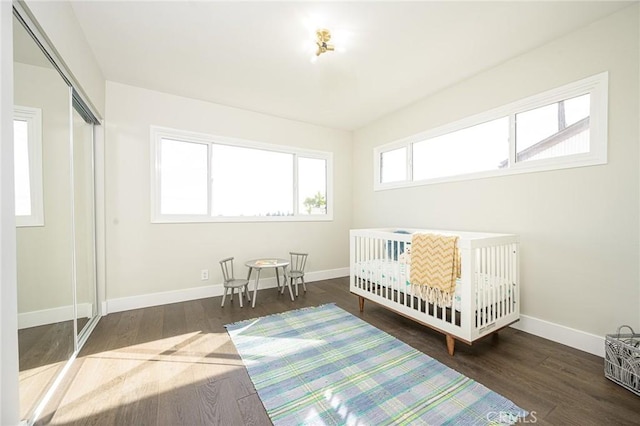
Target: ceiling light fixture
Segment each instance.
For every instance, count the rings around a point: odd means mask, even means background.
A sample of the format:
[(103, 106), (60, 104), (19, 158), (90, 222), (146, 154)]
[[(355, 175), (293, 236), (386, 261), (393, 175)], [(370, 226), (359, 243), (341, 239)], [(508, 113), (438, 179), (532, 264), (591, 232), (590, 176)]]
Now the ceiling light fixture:
[(316, 56), (320, 56), (323, 53), (330, 51), (334, 51), (335, 49), (334, 45), (327, 43), (330, 41), (331, 37), (330, 31), (327, 29), (319, 29), (316, 31), (317, 41), (316, 40), (317, 47)]

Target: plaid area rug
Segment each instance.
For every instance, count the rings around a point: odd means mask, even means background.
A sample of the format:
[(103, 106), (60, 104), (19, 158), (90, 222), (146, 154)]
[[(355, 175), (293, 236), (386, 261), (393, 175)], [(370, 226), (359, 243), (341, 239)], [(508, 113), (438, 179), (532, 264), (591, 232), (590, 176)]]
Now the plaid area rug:
[(332, 304), (311, 308), (306, 308), (226, 325), (227, 330), (241, 357), (270, 418), (275, 425), (459, 425), (512, 424), (529, 414), (507, 399)]

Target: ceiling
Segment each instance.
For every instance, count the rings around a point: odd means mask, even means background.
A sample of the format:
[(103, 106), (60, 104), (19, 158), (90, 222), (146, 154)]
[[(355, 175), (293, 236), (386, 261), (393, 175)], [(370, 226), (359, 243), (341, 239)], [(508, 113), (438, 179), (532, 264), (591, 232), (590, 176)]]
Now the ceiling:
[[(626, 2), (596, 1), (578, 2), (385, 2), (252, 2), (184, 1), (72, 1), (72, 6), (106, 79), (122, 83), (333, 128), (355, 130), (382, 116), (610, 14), (630, 4)], [(330, 28), (337, 51), (324, 54), (313, 64), (315, 30), (322, 27)]]

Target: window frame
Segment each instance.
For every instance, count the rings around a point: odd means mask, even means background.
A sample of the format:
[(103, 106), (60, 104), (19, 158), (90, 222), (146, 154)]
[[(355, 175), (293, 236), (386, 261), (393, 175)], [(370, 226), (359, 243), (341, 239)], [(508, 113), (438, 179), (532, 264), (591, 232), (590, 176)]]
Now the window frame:
[[(225, 222), (289, 222), (312, 221), (333, 221), (333, 154), (329, 152), (311, 150), (228, 137), (219, 136), (151, 125), (150, 129), (151, 189), (151, 223), (192, 223)], [(212, 216), (212, 199), (211, 146), (216, 144), (233, 146), (289, 154), (293, 157), (293, 198), (292, 203), (293, 215), (287, 216)], [(160, 143), (162, 139), (167, 139), (208, 145), (207, 152), (207, 214), (161, 214), (160, 207), (161, 181), (160, 175), (161, 155)], [(299, 157), (326, 160), (326, 214), (299, 214), (298, 173), (298, 161)]]
[[(604, 72), (511, 103), (482, 113), (478, 114), (386, 144), (373, 148), (373, 167), (374, 191), (477, 179), (500, 176), (606, 164), (607, 163), (608, 127), (608, 72)], [(507, 168), (420, 180), (413, 180), (413, 144), (461, 130), (504, 117), (509, 117), (509, 154)], [(590, 94), (590, 152), (549, 158), (516, 162), (515, 118), (517, 114), (582, 95)], [(381, 183), (381, 154), (402, 147), (407, 147), (407, 180)]]
[[(44, 219), (43, 178), (42, 153), (42, 111), (38, 108), (14, 105), (13, 121), (27, 121), (28, 135), (27, 142), (28, 148), (31, 210), (31, 215), (15, 215), (16, 227), (39, 227), (45, 225)], [(14, 145), (15, 143), (15, 134), (14, 136)]]

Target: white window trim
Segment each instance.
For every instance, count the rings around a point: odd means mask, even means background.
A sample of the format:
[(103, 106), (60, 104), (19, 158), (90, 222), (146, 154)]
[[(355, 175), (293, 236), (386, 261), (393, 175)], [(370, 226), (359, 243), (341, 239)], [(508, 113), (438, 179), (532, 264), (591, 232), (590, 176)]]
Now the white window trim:
[[(606, 164), (607, 160), (608, 130), (608, 71), (592, 76), (473, 116), (472, 116), (377, 147), (373, 149), (374, 171), (374, 191), (398, 188), (485, 178), (491, 177)], [(506, 116), (510, 118), (509, 157), (509, 164), (508, 168), (416, 181), (412, 177), (412, 144), (477, 125)], [(587, 93), (591, 94), (590, 111), (590, 152), (559, 157), (515, 163), (515, 115), (530, 110)], [(381, 154), (405, 146), (407, 147), (407, 180), (384, 183), (380, 182), (380, 160)]]
[(28, 128), (29, 175), (30, 181), (31, 215), (16, 216), (16, 226), (21, 227), (29, 227), (44, 226), (43, 188), (42, 167), (42, 109), (22, 106), (14, 106), (14, 120), (26, 121)]
[[(284, 222), (333, 221), (333, 153), (264, 143), (236, 138), (218, 136), (157, 126), (151, 126), (150, 131), (151, 187), (151, 223), (192, 223), (221, 222)], [(294, 155), (294, 204), (294, 214), (290, 216), (227, 216), (223, 217), (211, 215), (211, 183), (210, 156), (208, 160), (208, 213), (200, 215), (169, 215), (160, 213), (160, 161), (161, 151), (158, 147), (162, 138), (210, 145), (219, 144), (258, 149)], [(314, 158), (326, 160), (327, 167), (326, 174), (326, 190), (327, 210), (326, 214), (320, 215), (298, 214), (298, 204), (297, 157)]]

